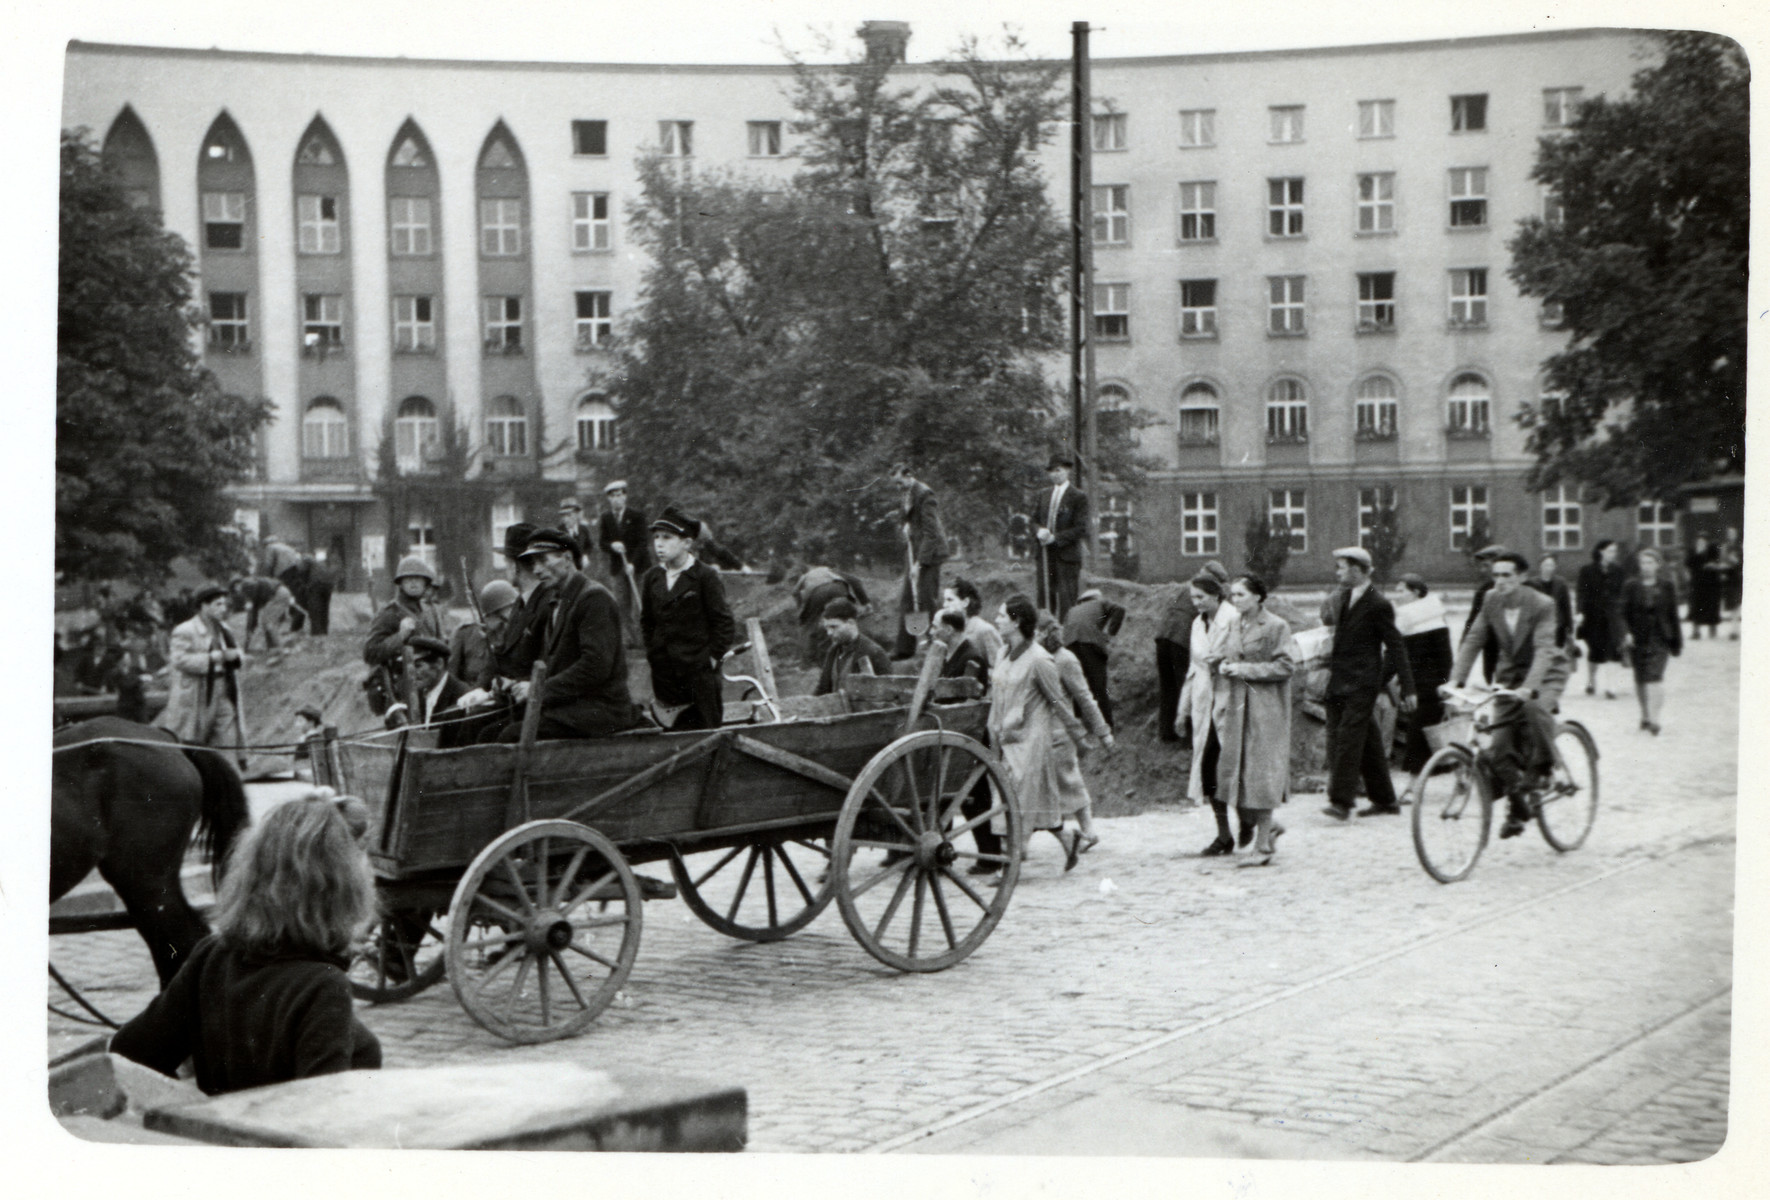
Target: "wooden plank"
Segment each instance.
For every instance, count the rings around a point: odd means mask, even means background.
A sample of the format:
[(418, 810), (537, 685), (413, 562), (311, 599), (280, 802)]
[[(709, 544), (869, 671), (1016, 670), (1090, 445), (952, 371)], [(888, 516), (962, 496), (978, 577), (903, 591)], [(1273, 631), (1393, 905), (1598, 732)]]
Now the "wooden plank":
[(769, 650), (760, 619), (752, 616), (746, 620), (746, 630), (756, 668), (756, 674), (762, 685), (766, 699), (772, 701), (779, 700), (779, 691)]
[[(843, 685), (858, 707), (873, 708), (906, 706), (913, 696), (919, 677), (906, 675), (850, 676)], [(982, 696), (982, 685), (973, 678), (938, 678), (931, 688), (930, 699), (952, 703)]]
[(560, 815), (561, 819), (585, 821), (599, 810), (643, 791), (654, 782), (663, 779), (711, 754), (723, 744), (729, 735), (723, 732), (715, 732), (685, 749), (631, 777), (621, 784), (595, 795), (590, 799)]
[(547, 674), (547, 663), (543, 660), (537, 660), (532, 668), (523, 719), (520, 728), (520, 737), (513, 765), (508, 803), (504, 823), (506, 828), (512, 828), (530, 819), (525, 773), (528, 758), (537, 739), (542, 707), (542, 696)]
[(723, 797), (723, 785), (730, 766), (732, 752), (729, 745), (720, 745), (712, 755), (703, 779), (694, 821), (694, 829), (706, 828), (711, 821), (718, 802)]
[(734, 735), (732, 743), (735, 748), (747, 755), (818, 782), (845, 793), (852, 784), (852, 778), (832, 770), (815, 761), (783, 749), (744, 735)]

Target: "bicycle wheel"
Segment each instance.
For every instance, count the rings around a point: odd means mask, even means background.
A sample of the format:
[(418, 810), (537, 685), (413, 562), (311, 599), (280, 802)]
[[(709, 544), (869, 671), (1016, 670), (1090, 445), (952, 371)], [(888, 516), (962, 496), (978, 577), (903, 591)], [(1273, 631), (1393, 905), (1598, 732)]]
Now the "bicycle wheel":
[(1599, 797), (1599, 783), (1596, 747), (1588, 731), (1577, 722), (1567, 721), (1557, 724), (1555, 739), (1556, 763), (1549, 786), (1544, 789), (1537, 817), (1539, 827), (1546, 841), (1560, 853), (1575, 850), (1583, 844), (1594, 823)]
[(1429, 875), (1442, 884), (1464, 879), (1472, 870), (1488, 840), (1492, 814), (1491, 790), (1469, 751), (1457, 746), (1446, 746), (1429, 758), (1419, 781), (1412, 817), (1413, 838), (1419, 862)]

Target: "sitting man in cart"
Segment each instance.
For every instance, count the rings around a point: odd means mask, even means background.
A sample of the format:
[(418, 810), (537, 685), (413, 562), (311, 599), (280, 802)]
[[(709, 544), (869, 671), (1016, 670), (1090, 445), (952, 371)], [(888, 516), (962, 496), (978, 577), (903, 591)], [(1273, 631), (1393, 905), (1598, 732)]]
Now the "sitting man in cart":
[(474, 739), (465, 732), (466, 716), (460, 708), (461, 700), (468, 690), (465, 684), (446, 669), (451, 647), (437, 639), (418, 635), (407, 642), (413, 651), (413, 671), (418, 712), (411, 712), (403, 700), (390, 706), (382, 719), (388, 729), (405, 727), (434, 728), (439, 731), (438, 747), (446, 749), (472, 743)]

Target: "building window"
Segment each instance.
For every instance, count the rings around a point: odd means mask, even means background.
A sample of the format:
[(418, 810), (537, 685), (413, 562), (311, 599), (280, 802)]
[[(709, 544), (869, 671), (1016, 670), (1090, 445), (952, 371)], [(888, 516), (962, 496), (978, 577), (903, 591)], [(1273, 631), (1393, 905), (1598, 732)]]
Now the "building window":
[(1127, 115), (1122, 113), (1092, 115), (1092, 149), (1096, 152), (1121, 151), (1127, 149)]
[(1122, 495), (1108, 495), (1098, 521), (1099, 540), (1108, 560), (1121, 555), (1130, 555), (1135, 553), (1133, 530), (1133, 502)]
[(438, 552), (435, 528), (427, 514), (415, 513), (408, 518), (406, 555), (418, 558), (434, 570), (437, 566)]
[(337, 196), (301, 195), (297, 197), (298, 229), (298, 252), (305, 254), (336, 254), (340, 252), (340, 227)]
[(1209, 556), (1219, 553), (1217, 495), (1213, 492), (1188, 492), (1182, 494), (1182, 553), (1186, 556)]
[(573, 120), (571, 123), (573, 154), (577, 156), (590, 156), (601, 157), (607, 155), (607, 128), (608, 124), (606, 120)]
[(1268, 443), (1306, 442), (1308, 435), (1308, 408), (1306, 390), (1300, 380), (1285, 378), (1274, 382), (1268, 391), (1266, 410)]
[(395, 167), (412, 168), (427, 168), (430, 164), (417, 140), (409, 135), (400, 142), (393, 155), (391, 165)]
[(1453, 269), (1449, 274), (1449, 321), (1452, 326), (1485, 326), (1487, 322), (1487, 270), (1483, 268)]
[(1217, 279), (1180, 280), (1181, 299), (1180, 336), (1184, 338), (1213, 338), (1217, 336)]
[(1393, 232), (1395, 228), (1394, 173), (1370, 173), (1357, 175), (1357, 231), (1361, 233), (1380, 233)]
[(434, 353), (436, 346), (436, 329), (434, 321), (432, 296), (394, 296), (393, 302), (394, 349), (396, 353)]
[(1491, 397), (1488, 382), (1482, 377), (1472, 373), (1465, 373), (1455, 377), (1450, 390), (1447, 430), (1454, 436), (1486, 437), (1491, 429)]
[(778, 121), (749, 121), (747, 127), (748, 153), (750, 157), (779, 157), (782, 153), (782, 123)]
[(576, 345), (579, 350), (592, 349), (604, 346), (612, 339), (611, 293), (607, 291), (576, 291), (575, 296), (575, 331)]
[(302, 452), (305, 459), (336, 459), (349, 457), (349, 427), (343, 410), (336, 400), (329, 397), (319, 397), (311, 404), (303, 415), (302, 426)]
[(1303, 129), (1304, 107), (1300, 105), (1294, 106), (1273, 106), (1269, 108), (1269, 140), (1273, 143), (1293, 143), (1303, 141)]
[(1269, 520), (1272, 531), (1288, 533), (1290, 552), (1295, 553), (1307, 553), (1307, 530), (1306, 491), (1302, 489), (1269, 489)]
[(611, 230), (609, 216), (609, 197), (607, 193), (572, 193), (572, 247), (575, 252), (606, 251), (611, 247)]
[(1179, 406), (1178, 434), (1181, 445), (1216, 445), (1219, 440), (1219, 396), (1214, 388), (1204, 383), (1195, 383), (1184, 389)]
[(1092, 232), (1094, 245), (1121, 245), (1129, 242), (1129, 185), (1107, 185), (1092, 187)]
[(1210, 109), (1180, 110), (1181, 135), (1180, 141), (1181, 147), (1207, 147), (1215, 145), (1215, 109)]
[(1565, 207), (1556, 191), (1552, 188), (1545, 186), (1541, 188), (1542, 220), (1551, 227), (1561, 227), (1565, 222)]
[(303, 353), (316, 353), (341, 348), (343, 344), (342, 294), (304, 294), (303, 299)]
[(484, 344), (488, 353), (520, 354), (523, 344), (522, 301), (521, 296), (489, 296), (483, 298), (484, 326)]
[(1452, 168), (1450, 172), (1450, 204), (1449, 225), (1460, 228), (1486, 226), (1488, 209), (1487, 192), (1488, 168)]
[(207, 335), (208, 345), (224, 352), (241, 353), (250, 348), (249, 326), (246, 294), (233, 292), (210, 292), (209, 297), (209, 319)]
[(1487, 94), (1468, 94), (1451, 96), (1452, 132), (1478, 132), (1485, 131), (1487, 127)]
[(1544, 115), (1544, 126), (1551, 128), (1565, 128), (1572, 124), (1583, 96), (1583, 87), (1563, 87), (1543, 89)]
[(1305, 333), (1305, 276), (1278, 276), (1268, 278), (1269, 306), (1268, 332), (1273, 335), (1296, 336)]
[(1395, 382), (1387, 376), (1372, 375), (1358, 383), (1355, 401), (1355, 439), (1364, 441), (1389, 440), (1398, 435), (1398, 397)]
[(1582, 510), (1578, 487), (1562, 484), (1543, 493), (1542, 522), (1542, 545), (1545, 550), (1576, 550), (1582, 548)]
[(1395, 329), (1395, 272), (1377, 272), (1358, 274), (1358, 299), (1357, 328), (1359, 332), (1386, 332)]
[(481, 252), (483, 256), (492, 257), (519, 256), (522, 252), (522, 202), (518, 199), (481, 199), (480, 204), (481, 228)]
[(1477, 525), (1486, 528), (1488, 524), (1488, 488), (1484, 485), (1457, 485), (1450, 488), (1450, 544), (1452, 550), (1461, 551), (1467, 547), (1469, 536)]
[(432, 220), (431, 199), (422, 197), (396, 197), (390, 201), (391, 253), (395, 256), (429, 256), (432, 252)]
[(692, 155), (692, 141), (693, 121), (659, 121), (659, 135), (660, 153), (668, 157), (688, 157)]
[(403, 472), (417, 471), (438, 458), (440, 443), (440, 426), (434, 405), (423, 396), (409, 396), (400, 403), (395, 422), (395, 447), (397, 468)]
[(1362, 139), (1394, 137), (1394, 120), (1395, 100), (1367, 100), (1358, 102), (1358, 137)]
[(1396, 509), (1396, 495), (1394, 486), (1389, 483), (1359, 488), (1358, 496), (1359, 536), (1358, 545), (1368, 550), (1372, 549), (1375, 538), (1379, 513), (1393, 514)]
[(216, 250), (239, 250), (243, 248), (246, 198), (244, 193), (222, 192), (206, 192), (201, 195), (204, 227), (204, 246)]
[(587, 452), (610, 451), (616, 449), (616, 418), (604, 395), (592, 392), (580, 401), (576, 419), (576, 433), (578, 450)]
[(1303, 210), (1304, 180), (1299, 177), (1268, 179), (1269, 198), (1268, 207), (1269, 211), (1268, 234), (1273, 237), (1300, 237), (1304, 231), (1304, 214)]
[(493, 503), (490, 507), (492, 534), (492, 545), (503, 546), (508, 528), (522, 520), (523, 512), (522, 506), (515, 502), (506, 501)]
[(1215, 239), (1215, 181), (1194, 181), (1180, 183), (1179, 224), (1179, 241), (1210, 241)]
[(1093, 317), (1094, 335), (1098, 340), (1115, 341), (1129, 340), (1129, 283), (1124, 283), (1095, 284), (1093, 291)]
[(487, 405), (486, 428), (486, 447), (489, 454), (504, 457), (523, 456), (527, 454), (527, 419), (521, 404), (515, 397), (502, 396), (494, 399)]
[(1667, 547), (1677, 545), (1676, 509), (1674, 505), (1650, 500), (1641, 502), (1637, 505), (1637, 544), (1644, 547)]

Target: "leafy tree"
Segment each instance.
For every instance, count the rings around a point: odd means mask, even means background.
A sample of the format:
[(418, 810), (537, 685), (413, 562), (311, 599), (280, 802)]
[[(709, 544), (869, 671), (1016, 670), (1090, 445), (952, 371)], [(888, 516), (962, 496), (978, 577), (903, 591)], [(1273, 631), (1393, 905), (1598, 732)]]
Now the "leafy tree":
[(1534, 177), (1554, 192), (1565, 214), (1558, 222), (1527, 219), (1512, 242), (1511, 276), (1525, 294), (1558, 306), (1570, 339), (1566, 349), (1545, 361), (1548, 384), (1562, 398), (1522, 416), (1538, 461), (1532, 486), (1547, 487), (1567, 478), (1587, 483), (1609, 507), (1648, 497), (1672, 500), (1680, 484), (1723, 471), (1743, 471), (1745, 451), (1747, 280), (1749, 216), (1749, 66), (1739, 45), (1715, 34), (1679, 32), (1660, 35), (1664, 61), (1635, 75), (1632, 94), (1622, 99), (1595, 98), (1582, 105), (1568, 135), (1541, 140)]
[(1250, 516), (1244, 532), (1244, 543), (1246, 570), (1259, 577), (1272, 589), (1280, 585), (1291, 551), (1291, 535), (1288, 527), (1280, 527), (1263, 514), (1256, 512)]
[(56, 571), (64, 579), (133, 578), (147, 581), (165, 578), (173, 559), (186, 553), (201, 558), (224, 552), (223, 527), (231, 523), (232, 504), (222, 490), (251, 469), (253, 432), (269, 417), (268, 403), (224, 396), (192, 346), (201, 316), (191, 305), (191, 253), (179, 237), (163, 230), (155, 213), (132, 207), (81, 130), (63, 131), (61, 143), (56, 485)]

